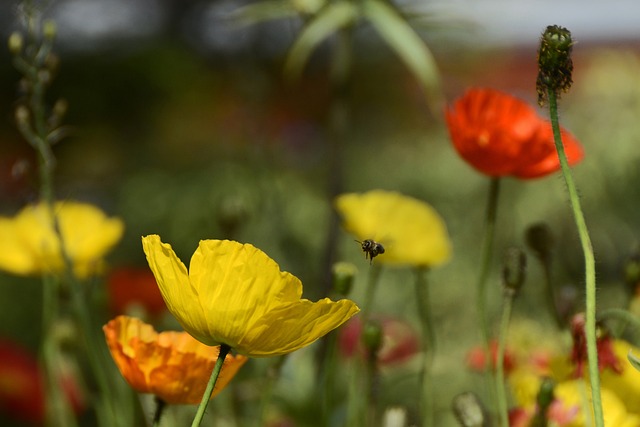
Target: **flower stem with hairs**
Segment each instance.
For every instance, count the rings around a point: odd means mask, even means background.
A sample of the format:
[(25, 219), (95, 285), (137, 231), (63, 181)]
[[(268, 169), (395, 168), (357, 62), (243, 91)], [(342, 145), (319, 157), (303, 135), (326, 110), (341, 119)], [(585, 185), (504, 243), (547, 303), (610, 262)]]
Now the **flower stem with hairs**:
[(596, 343), (596, 290), (595, 259), (592, 245), (581, 206), (577, 188), (572, 175), (565, 152), (559, 124), (557, 100), (561, 90), (567, 92), (572, 82), (571, 77), (573, 66), (570, 54), (573, 43), (570, 32), (564, 28), (556, 26), (548, 26), (542, 36), (538, 55), (539, 71), (537, 82), (539, 102), (542, 106), (548, 100), (549, 112), (555, 144), (562, 172), (569, 195), (570, 204), (578, 232), (585, 262), (585, 333), (587, 344), (588, 368), (592, 399), (594, 420), (597, 427), (604, 427), (603, 410), (600, 389), (600, 380), (598, 364), (598, 355)]

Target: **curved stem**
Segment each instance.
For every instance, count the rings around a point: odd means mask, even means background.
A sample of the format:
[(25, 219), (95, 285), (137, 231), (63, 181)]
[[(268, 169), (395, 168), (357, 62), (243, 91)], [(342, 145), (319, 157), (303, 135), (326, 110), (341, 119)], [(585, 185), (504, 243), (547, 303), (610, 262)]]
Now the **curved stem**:
[(514, 295), (513, 291), (505, 290), (504, 304), (500, 324), (498, 340), (498, 345), (496, 357), (496, 390), (498, 410), (501, 427), (509, 427), (509, 422), (504, 373), (504, 358), (508, 328), (512, 310)]
[(624, 322), (624, 327), (630, 324), (633, 328), (633, 332), (640, 343), (640, 319), (636, 316), (624, 309), (619, 309), (613, 308), (602, 311), (598, 314), (598, 320), (616, 319)]
[(428, 269), (420, 267), (416, 271), (416, 282), (415, 282), (418, 313), (421, 325), (421, 342), (423, 362), (421, 367), (418, 399), (419, 407), (421, 408), (422, 424), (423, 427), (429, 427), (434, 425), (434, 412), (433, 391), (429, 380), (431, 368), (436, 350), (436, 342), (432, 319), (430, 313), (430, 294), (426, 276)]
[(222, 344), (220, 347), (218, 358), (215, 365), (196, 414), (192, 423), (192, 427), (199, 427), (209, 402), (219, 375), (226, 357), (231, 349), (228, 345)]
[(596, 292), (595, 259), (591, 242), (581, 206), (576, 186), (570, 170), (562, 141), (558, 117), (556, 93), (550, 89), (548, 91), (549, 109), (555, 144), (559, 159), (563, 176), (568, 190), (570, 203), (579, 235), (585, 262), (585, 290), (586, 304), (585, 315), (586, 319), (585, 328), (587, 347), (588, 364), (594, 415), (594, 419), (597, 427), (604, 427), (602, 402), (600, 392), (600, 381), (598, 365), (598, 356), (596, 344)]

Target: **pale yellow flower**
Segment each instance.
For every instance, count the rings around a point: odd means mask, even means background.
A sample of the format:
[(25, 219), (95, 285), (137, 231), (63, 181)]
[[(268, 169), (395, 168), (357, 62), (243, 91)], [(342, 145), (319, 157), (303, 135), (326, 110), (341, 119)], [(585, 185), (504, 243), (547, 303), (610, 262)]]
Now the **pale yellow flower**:
[(144, 251), (168, 308), (187, 332), (200, 341), (208, 345), (226, 344), (241, 354), (254, 357), (262, 357), (286, 354), (306, 346), (339, 326), (360, 310), (351, 300), (332, 301), (326, 298), (315, 303), (302, 298), (302, 284), (299, 279), (289, 273), (280, 271), (278, 264), (254, 246), (226, 240), (202, 240), (192, 257), (188, 270), (176, 255), (169, 244), (162, 243), (159, 236), (151, 235), (142, 238)]
[(366, 193), (349, 193), (338, 196), (335, 201), (335, 205), (342, 218), (345, 230), (351, 233), (360, 241), (371, 239), (382, 244), (385, 249), (384, 254), (376, 256), (376, 262), (394, 265), (409, 265), (431, 267), (445, 263), (451, 256), (451, 244), (444, 221), (432, 207), (423, 201), (394, 192), (381, 190), (373, 190)]
[[(17, 275), (58, 274), (64, 270), (65, 265), (58, 236), (53, 227), (53, 219), (48, 206), (44, 202), (39, 204), (26, 206), (13, 217), (0, 217), (0, 269)], [(119, 218), (109, 218), (99, 209), (93, 205), (72, 201), (56, 202), (53, 207), (53, 212), (59, 225), (65, 251), (73, 266), (74, 272), (78, 277), (84, 278), (99, 271), (103, 265), (103, 257), (120, 239), (124, 230), (124, 223)]]

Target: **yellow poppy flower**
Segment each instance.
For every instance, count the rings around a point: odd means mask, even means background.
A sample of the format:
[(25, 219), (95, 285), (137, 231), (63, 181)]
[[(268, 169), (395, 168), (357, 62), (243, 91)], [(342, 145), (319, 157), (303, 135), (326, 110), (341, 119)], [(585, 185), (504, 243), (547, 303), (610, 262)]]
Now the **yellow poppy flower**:
[[(196, 404), (200, 403), (210, 376), (218, 357), (220, 347), (212, 347), (202, 344), (185, 332), (165, 332), (157, 333), (152, 326), (138, 319), (126, 316), (118, 316), (103, 327), (107, 343), (113, 358), (120, 371), (132, 388), (141, 393), (151, 393), (170, 404)], [(212, 397), (224, 389), (247, 359), (247, 357), (227, 355), (213, 392)]]
[(601, 375), (601, 380), (602, 386), (615, 390), (618, 397), (622, 400), (629, 411), (640, 415), (640, 372), (633, 367), (627, 358), (629, 351), (631, 351), (635, 354), (640, 354), (640, 349), (623, 340), (617, 339), (613, 339), (612, 344), (614, 353), (619, 362), (620, 372), (617, 372), (610, 368), (602, 370)]
[(142, 238), (144, 251), (168, 308), (188, 333), (206, 345), (226, 344), (241, 354), (254, 357), (265, 357), (285, 354), (306, 346), (339, 326), (360, 310), (351, 300), (332, 301), (326, 298), (315, 303), (302, 298), (302, 284), (299, 279), (287, 272), (281, 272), (276, 262), (254, 246), (231, 241), (203, 240), (192, 257), (189, 271), (176, 255), (169, 244), (163, 243), (158, 235), (150, 235)]
[[(19, 275), (30, 275), (46, 273), (60, 273), (64, 268), (64, 261), (60, 248), (60, 241), (53, 227), (53, 222), (48, 206), (43, 202), (23, 208), (14, 218), (0, 217), (0, 269)], [(103, 265), (102, 258), (120, 239), (124, 230), (124, 223), (119, 218), (109, 218), (99, 209), (93, 205), (72, 201), (56, 202), (52, 211), (57, 218), (66, 253), (72, 262), (75, 274), (79, 277), (84, 278), (99, 271)]]
[(361, 241), (372, 239), (382, 244), (385, 249), (384, 254), (379, 255), (376, 261), (392, 265), (410, 265), (432, 267), (445, 263), (451, 257), (451, 244), (444, 221), (432, 207), (425, 202), (395, 192), (380, 190), (373, 190), (362, 194), (353, 193), (343, 194), (336, 198), (335, 205), (343, 220), (343, 227)]

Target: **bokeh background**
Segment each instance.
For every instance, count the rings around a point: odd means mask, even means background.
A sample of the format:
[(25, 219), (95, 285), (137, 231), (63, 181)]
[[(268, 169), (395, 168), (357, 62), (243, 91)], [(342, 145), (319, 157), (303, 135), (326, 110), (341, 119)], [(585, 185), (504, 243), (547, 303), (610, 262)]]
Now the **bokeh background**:
[[(451, 398), (461, 391), (477, 388), (480, 380), (464, 370), (465, 354), (479, 339), (473, 301), (488, 180), (458, 158), (449, 141), (441, 110), (433, 111), (415, 79), (379, 36), (365, 25), (355, 31), (346, 143), (341, 144), (337, 164), (329, 125), (335, 102), (329, 67), (330, 40), (314, 53), (300, 80), (288, 81), (282, 75), (282, 63), (303, 22), (295, 17), (239, 26), (231, 17), (247, 1), (124, 0), (62, 0), (49, 2), (46, 15), (58, 23), (59, 73), (49, 93), (50, 102), (60, 97), (68, 100), (69, 137), (55, 147), (57, 196), (93, 202), (126, 222), (126, 235), (109, 259), (112, 268), (146, 265), (139, 238), (157, 232), (186, 261), (202, 238), (231, 238), (256, 245), (303, 281), (308, 299), (325, 296), (330, 260), (350, 260), (359, 268), (352, 299), (361, 300), (369, 266), (353, 237), (339, 230), (334, 250), (328, 250), (333, 213), (331, 198), (337, 191), (396, 190), (429, 202), (445, 219), (455, 248), (453, 260), (430, 275), (438, 347), (434, 367), (439, 425), (454, 425), (449, 410)], [(574, 86), (561, 100), (561, 122), (584, 144), (586, 157), (574, 170), (596, 251), (601, 307), (623, 307), (628, 294), (622, 275), (623, 262), (638, 247), (640, 196), (640, 71), (638, 5), (632, 1), (508, 1), (403, 1), (398, 2), (436, 57), (445, 98), (450, 102), (471, 86), (486, 86), (508, 91), (535, 104), (536, 51), (539, 34), (550, 23), (568, 27), (576, 38)], [(513, 245), (524, 247), (523, 233), (530, 224), (545, 221), (557, 239), (553, 275), (579, 303), (582, 288), (582, 258), (561, 177), (557, 176), (525, 182), (506, 179), (500, 204), (496, 254)], [(14, 120), (19, 78), (5, 44), (0, 54), (0, 214), (11, 215), (38, 195), (35, 155), (16, 130)], [(36, 352), (40, 337), (40, 280), (0, 274), (0, 335)], [(384, 271), (374, 311), (415, 322), (411, 272), (399, 269)], [(539, 314), (541, 270), (531, 261), (527, 285), (517, 302), (514, 316), (552, 322)], [(0, 3), (0, 30), (4, 40), (17, 26), (18, 1)], [(409, 367), (387, 382), (386, 404), (402, 404)], [(280, 401), (303, 412), (314, 394), (295, 396), (288, 387), (280, 388)], [(495, 314), (501, 300), (497, 266), (492, 272), (491, 309)], [(109, 300), (107, 288), (101, 288), (102, 299)], [(107, 319), (113, 314), (106, 310), (97, 316)]]

